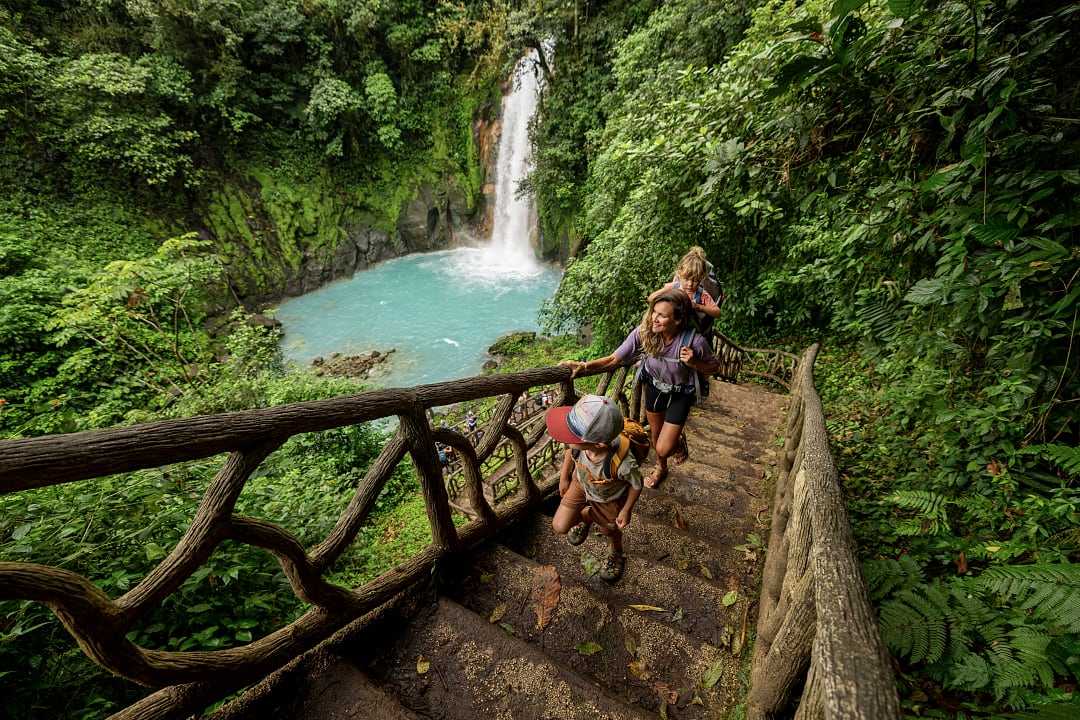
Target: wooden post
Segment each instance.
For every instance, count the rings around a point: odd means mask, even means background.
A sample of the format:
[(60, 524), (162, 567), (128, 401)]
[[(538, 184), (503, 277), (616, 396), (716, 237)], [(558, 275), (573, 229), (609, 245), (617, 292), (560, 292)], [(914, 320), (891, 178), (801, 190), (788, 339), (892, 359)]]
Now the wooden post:
[(454, 550), (457, 546), (458, 537), (451, 518), (449, 503), (431, 430), (422, 407), (418, 403), (411, 411), (398, 416), (402, 433), (408, 446), (424, 494), (426, 508), (432, 532), (433, 543), (438, 550)]
[[(753, 670), (752, 683), (747, 716), (749, 720), (770, 720), (778, 716), (787, 706), (793, 689), (803, 676), (809, 664), (816, 624), (815, 601), (812, 571), (806, 571), (794, 588), (791, 602), (784, 613), (778, 631), (764, 654), (759, 663)], [(782, 614), (779, 607), (775, 615)]]

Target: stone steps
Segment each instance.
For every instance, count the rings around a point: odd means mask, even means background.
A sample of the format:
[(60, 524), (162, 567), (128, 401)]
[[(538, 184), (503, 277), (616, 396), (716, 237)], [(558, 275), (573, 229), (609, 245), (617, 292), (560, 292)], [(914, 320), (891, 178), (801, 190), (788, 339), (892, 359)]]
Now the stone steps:
[(474, 720), (481, 717), (491, 720), (643, 720), (657, 716), (623, 701), (570, 668), (562, 666), (540, 649), (446, 597), (413, 620), (407, 631), (377, 650), (365, 669), (372, 678), (419, 716), (441, 720)]
[[(643, 491), (623, 540), (628, 561), (622, 579), (611, 585), (597, 576), (608, 551), (608, 539), (595, 532), (578, 548), (553, 532), (550, 525), (557, 499), (467, 556), (447, 560), (435, 578), (431, 597), (410, 595), (400, 610), (329, 648), (318, 649), (290, 672), (307, 683), (280, 682), (282, 698), (245, 699), (238, 707), (274, 709), (274, 717), (468, 720), (646, 720), (721, 720), (731, 717), (745, 692), (740, 674), (748, 659), (746, 641), (764, 552), (747, 538), (765, 539), (774, 436), (782, 421), (786, 398), (757, 388), (714, 383), (712, 396), (695, 410), (687, 429), (692, 458), (672, 471), (659, 489)], [(546, 624), (538, 626), (536, 589), (549, 567), (557, 573), (560, 589)], [(236, 711), (222, 720), (266, 715)]]

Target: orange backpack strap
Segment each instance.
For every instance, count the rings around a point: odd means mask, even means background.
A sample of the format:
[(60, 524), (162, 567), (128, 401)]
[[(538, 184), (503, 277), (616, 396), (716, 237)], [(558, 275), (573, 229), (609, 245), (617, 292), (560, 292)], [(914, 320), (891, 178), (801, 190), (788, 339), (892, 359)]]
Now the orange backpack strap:
[(604, 465), (604, 469), (606, 477), (612, 479), (617, 478), (618, 470), (622, 462), (630, 451), (633, 442), (624, 431), (616, 439), (617, 444), (614, 450), (614, 452), (610, 453)]

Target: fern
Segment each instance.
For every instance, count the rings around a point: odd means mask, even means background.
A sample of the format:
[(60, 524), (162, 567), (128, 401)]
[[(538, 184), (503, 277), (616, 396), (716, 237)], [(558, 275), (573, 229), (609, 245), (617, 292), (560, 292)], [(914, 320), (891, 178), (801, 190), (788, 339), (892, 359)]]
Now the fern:
[[(1061, 646), (1056, 645), (1054, 636), (1043, 627), (1031, 625), (1028, 604), (1051, 578), (1059, 582), (1063, 573), (1058, 566), (1044, 566), (1034, 570), (976, 579), (956, 579), (948, 583), (918, 583), (901, 589), (881, 605), (880, 624), (883, 639), (894, 653), (914, 664), (925, 664), (927, 673), (939, 679), (948, 687), (969, 690), (990, 689), (997, 699), (1016, 705), (1028, 688), (1053, 686), (1056, 675), (1068, 674)], [(912, 576), (883, 561), (878, 561), (875, 571), (883, 585), (897, 587)], [(999, 607), (991, 602), (993, 594), (1003, 599), (1018, 598), (1026, 602), (1019, 610)]]
[(1028, 711), (1000, 716), (1002, 720), (1076, 720), (1080, 715), (1080, 704), (1074, 703), (1055, 703), (1037, 707)]
[(865, 327), (868, 334), (886, 343), (895, 338), (900, 329), (902, 319), (899, 308), (896, 303), (888, 298), (871, 298), (860, 303), (855, 312), (856, 319)]
[(1080, 446), (1071, 446), (1060, 444), (1045, 444), (1028, 447), (1021, 451), (1024, 454), (1036, 455), (1049, 460), (1071, 477), (1080, 476)]
[(863, 566), (863, 574), (869, 588), (871, 599), (876, 602), (903, 589), (908, 589), (924, 581), (924, 576), (921, 568), (915, 560), (909, 555), (902, 555), (899, 560), (891, 559), (879, 559), (864, 561)]
[(1071, 528), (1057, 533), (1049, 538), (1048, 544), (1059, 549), (1069, 550), (1070, 549), (1080, 549), (1080, 528)]
[(1036, 616), (1073, 633), (1080, 633), (1080, 565), (1048, 565), (1007, 566), (990, 568), (979, 577), (980, 584), (989, 591), (1021, 603), (1021, 607)]
[(896, 530), (902, 535), (935, 535), (949, 530), (946, 507), (951, 501), (939, 494), (930, 491), (920, 490), (902, 490), (893, 493), (884, 499), (899, 507), (917, 511), (921, 517), (906, 519), (902, 520), (896, 524)]
[(907, 657), (914, 663), (924, 662), (932, 663), (941, 658), (946, 648), (948, 638), (947, 623), (948, 617), (947, 594), (937, 585), (924, 585), (919, 588), (903, 590), (896, 597), (882, 605), (881, 614), (883, 640), (898, 654)]

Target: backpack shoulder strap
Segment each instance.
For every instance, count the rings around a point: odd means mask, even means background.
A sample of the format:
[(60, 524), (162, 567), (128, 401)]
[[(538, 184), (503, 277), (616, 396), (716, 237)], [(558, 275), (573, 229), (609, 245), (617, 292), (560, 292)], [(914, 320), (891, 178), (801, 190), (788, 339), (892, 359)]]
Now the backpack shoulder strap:
[(603, 467), (604, 474), (606, 478), (613, 479), (617, 478), (617, 473), (622, 461), (624, 460), (630, 449), (630, 443), (628, 438), (626, 438), (622, 432), (616, 439), (616, 444), (605, 460)]
[(682, 348), (691, 346), (694, 340), (696, 329), (692, 324), (684, 330), (680, 338), (679, 350), (681, 351)]

